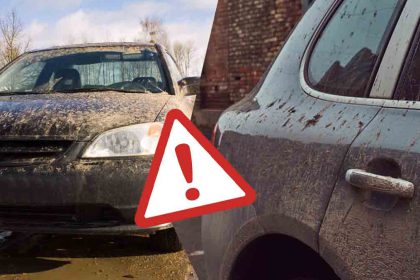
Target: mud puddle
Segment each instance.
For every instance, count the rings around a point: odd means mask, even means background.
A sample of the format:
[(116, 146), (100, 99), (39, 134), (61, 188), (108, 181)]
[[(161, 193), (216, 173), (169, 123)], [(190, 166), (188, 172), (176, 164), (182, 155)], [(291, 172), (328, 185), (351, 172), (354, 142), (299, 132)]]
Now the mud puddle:
[(187, 258), (184, 252), (164, 254), (152, 250), (149, 245), (148, 238), (133, 236), (112, 237), (82, 236), (42, 236), (27, 242), (36, 242), (30, 246), (24, 246), (23, 252), (17, 248), (10, 253), (1, 253), (0, 258), (0, 280), (16, 280), (63, 279), (70, 280), (75, 279), (79, 280), (86, 279), (90, 280), (103, 279), (143, 279), (147, 280), (162, 279), (188, 279), (191, 269)]

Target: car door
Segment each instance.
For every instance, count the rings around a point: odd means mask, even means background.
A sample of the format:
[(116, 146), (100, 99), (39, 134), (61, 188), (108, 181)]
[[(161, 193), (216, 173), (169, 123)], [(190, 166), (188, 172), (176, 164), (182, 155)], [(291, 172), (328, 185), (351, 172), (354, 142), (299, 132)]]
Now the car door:
[[(408, 1), (383, 59), (371, 97), (375, 98), (394, 99), (383, 101), (382, 108), (376, 117), (356, 139), (347, 153), (320, 232), (320, 253), (334, 268), (338, 269), (337, 273), (344, 279), (420, 279), (420, 195), (419, 191), (420, 185), (420, 104), (420, 31), (416, 31), (420, 13), (420, 8), (417, 1)], [(407, 42), (411, 42), (411, 48), (404, 48)]]

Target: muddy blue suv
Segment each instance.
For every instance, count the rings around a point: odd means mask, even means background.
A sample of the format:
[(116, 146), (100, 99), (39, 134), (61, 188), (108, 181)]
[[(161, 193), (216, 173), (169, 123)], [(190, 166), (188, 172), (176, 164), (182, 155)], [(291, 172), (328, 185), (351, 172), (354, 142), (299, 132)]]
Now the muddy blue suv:
[(252, 206), (203, 217), (201, 228), (205, 269), (202, 278), (217, 279), (420, 279), (420, 150), (420, 30), (419, 26), (420, 10), (419, 0), (319, 0), (314, 3), (290, 37), (261, 83), (249, 96), (226, 111), (219, 120), (215, 137), (215, 144), (221, 152), (257, 191), (257, 202)]

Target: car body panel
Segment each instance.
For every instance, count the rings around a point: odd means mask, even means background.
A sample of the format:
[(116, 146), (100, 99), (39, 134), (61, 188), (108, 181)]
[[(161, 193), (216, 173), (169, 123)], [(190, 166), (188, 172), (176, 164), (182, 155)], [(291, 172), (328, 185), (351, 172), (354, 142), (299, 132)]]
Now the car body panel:
[[(417, 128), (420, 117), (420, 111), (400, 109), (384, 108), (367, 128), (356, 140), (352, 146), (345, 161), (331, 200), (320, 234), (320, 252), (325, 259), (336, 268), (340, 268), (337, 272), (344, 279), (418, 279), (420, 275), (420, 251), (418, 234), (420, 214), (419, 202), (420, 196), (417, 190), (414, 199), (405, 199), (373, 192), (360, 190), (348, 184), (345, 179), (345, 172), (349, 169), (360, 169), (378, 173), (369, 169), (375, 161), (379, 162), (389, 160), (395, 161), (401, 171), (401, 178), (412, 182), (416, 187), (420, 185), (420, 180), (418, 176), (420, 153), (419, 133)], [(396, 171), (389, 167), (383, 169), (381, 175), (390, 176)]]
[[(60, 161), (50, 164), (42, 164), (34, 166), (0, 168), (0, 213), (0, 228), (18, 231), (27, 230), (39, 232), (57, 232), (72, 228), (90, 228), (95, 224), (104, 226), (132, 225), (140, 196), (153, 158), (149, 156), (136, 159), (104, 160), (90, 160)], [(102, 211), (113, 211), (112, 216), (116, 216), (108, 223), (102, 219)]]
[[(92, 203), (108, 204), (117, 207), (137, 207), (141, 192), (141, 188), (148, 174), (148, 170), (152, 160), (152, 156), (145, 156), (137, 159), (103, 160), (78, 160), (70, 162), (58, 162), (51, 164), (43, 164), (35, 166), (14, 167), (0, 168), (0, 183), (1, 187), (0, 206), (15, 206), (24, 205), (28, 206), (69, 205), (77, 203), (83, 204)], [(101, 189), (99, 193), (97, 188)]]
[(111, 129), (141, 123), (153, 122), (171, 97), (168, 93), (156, 94), (128, 93), (114, 92), (109, 92), (37, 94), (9, 96), (0, 96), (0, 139), (22, 139), (22, 137), (30, 138), (59, 139), (88, 141), (101, 133)]
[[(220, 151), (257, 191), (257, 201), (253, 206), (203, 217), (202, 236), (207, 268), (207, 279), (226, 279), (236, 257), (247, 244), (265, 232), (293, 236), (313, 249), (318, 251), (318, 234), (343, 161), (350, 146), (359, 133), (366, 127), (379, 111), (380, 107), (355, 105), (344, 103), (337, 103), (312, 97), (304, 92), (300, 83), (300, 65), (307, 46), (315, 31), (334, 1), (317, 1), (307, 13), (285, 45), (261, 85), (250, 95), (226, 111), (218, 122), (220, 138), (216, 142)], [(215, 271), (221, 273), (216, 276)]]
[(416, 189), (414, 198), (404, 198), (356, 188), (346, 181), (346, 172), (351, 169), (364, 170), (373, 174), (401, 179), (413, 183), (416, 188), (420, 183), (418, 172), (419, 167), (420, 137), (416, 127), (420, 117), (419, 102), (391, 100), (395, 85), (399, 78), (420, 14), (416, 0), (399, 3), (400, 7), (404, 7), (395, 29), (389, 43), (384, 42), (385, 53), (370, 93), (373, 98), (357, 98), (327, 94), (311, 89), (305, 81), (304, 68), (313, 36), (322, 25), (322, 18), (337, 1), (316, 1), (292, 34), (269, 71), (254, 92), (222, 114), (218, 124), (215, 144), (222, 153), (257, 191), (257, 202), (251, 206), (203, 217), (201, 230), (206, 270), (204, 279), (229, 279), (232, 268), (239, 255), (253, 241), (260, 237), (275, 234), (290, 236), (309, 246), (321, 256), (342, 279), (420, 279), (419, 215), (419, 195)]
[[(420, 117), (419, 102), (388, 99), (375, 118), (353, 143), (343, 164), (320, 234), (320, 254), (335, 268), (342, 279), (420, 279), (420, 252), (418, 232), (420, 212), (418, 187), (420, 183), (418, 174), (420, 153), (418, 123)], [(362, 169), (372, 174), (400, 178), (414, 184), (415, 190), (413, 199), (383, 194), (370, 190), (363, 190), (349, 184), (344, 178), (348, 169)], [(418, 22), (420, 11), (417, 0), (408, 0), (395, 32), (399, 32), (398, 25), (404, 26), (405, 35), (397, 34), (390, 44), (391, 52), (395, 51), (394, 46), (401, 44), (405, 46), (406, 42), (397, 38), (412, 37), (418, 30)], [(383, 60), (378, 77), (387, 77), (392, 81), (399, 81), (402, 86), (406, 73), (398, 65), (410, 64), (410, 56), (402, 55), (390, 60)], [(394, 94), (394, 84), (384, 83), (388, 87), (385, 92), (392, 92), (386, 96), (391, 99)], [(416, 46), (417, 42), (409, 39), (410, 45)]]

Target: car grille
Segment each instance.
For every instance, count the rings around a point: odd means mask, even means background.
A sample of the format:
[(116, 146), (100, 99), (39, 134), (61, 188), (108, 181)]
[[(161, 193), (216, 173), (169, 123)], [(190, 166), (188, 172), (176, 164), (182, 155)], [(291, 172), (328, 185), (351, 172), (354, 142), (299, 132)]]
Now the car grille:
[(65, 152), (69, 149), (73, 142), (71, 141), (52, 141), (36, 140), (34, 141), (0, 141), (0, 166), (22, 166), (49, 162), (63, 156)]

